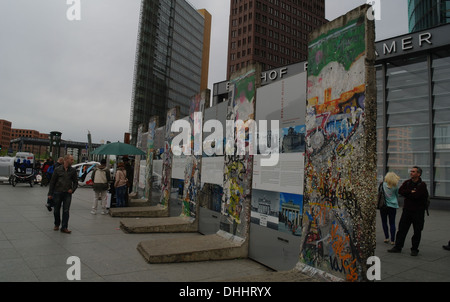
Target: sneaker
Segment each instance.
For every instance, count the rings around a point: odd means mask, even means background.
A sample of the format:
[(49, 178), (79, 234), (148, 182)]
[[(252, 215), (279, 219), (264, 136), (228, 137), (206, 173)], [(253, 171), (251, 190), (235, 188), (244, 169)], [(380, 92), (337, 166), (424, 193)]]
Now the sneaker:
[(390, 242), (391, 245), (395, 245), (395, 242), (393, 241)]
[(109, 211), (105, 210), (101, 212), (101, 215), (105, 215), (109, 213), (107, 212)]
[(388, 250), (387, 251), (387, 252), (392, 253), (400, 253), (401, 251), (402, 250), (395, 247), (394, 247)]
[(444, 248), (442, 249), (449, 250), (450, 250), (450, 242), (449, 240), (448, 245), (444, 246), (446, 245), (441, 246)]
[(420, 250), (411, 250), (411, 256), (417, 256), (419, 251)]
[(90, 213), (94, 215), (96, 215), (96, 211), (95, 210), (91, 210), (91, 212)]
[(385, 243), (389, 243), (389, 239), (385, 239), (384, 242)]

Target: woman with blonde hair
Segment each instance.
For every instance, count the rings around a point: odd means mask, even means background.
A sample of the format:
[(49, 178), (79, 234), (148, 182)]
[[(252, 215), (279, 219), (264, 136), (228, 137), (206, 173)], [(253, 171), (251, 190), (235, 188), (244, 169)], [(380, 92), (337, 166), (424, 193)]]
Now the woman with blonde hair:
[[(396, 212), (399, 207), (398, 203), (399, 191), (398, 183), (400, 178), (396, 173), (392, 172), (388, 172), (385, 177), (382, 187), (384, 191), (385, 198), (387, 206), (380, 210), (380, 214), (382, 222), (383, 229), (385, 236), (384, 242), (387, 243), (395, 244), (395, 235), (396, 231), (395, 222)], [(389, 220), (389, 227), (388, 224), (388, 218)]]

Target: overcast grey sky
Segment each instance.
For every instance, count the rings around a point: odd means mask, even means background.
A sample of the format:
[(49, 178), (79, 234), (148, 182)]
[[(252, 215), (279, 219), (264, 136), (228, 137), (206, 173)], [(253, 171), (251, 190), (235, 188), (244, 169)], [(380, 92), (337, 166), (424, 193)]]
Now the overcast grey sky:
[[(123, 134), (129, 130), (131, 100), (140, 4), (141, 0), (81, 0), (81, 21), (68, 21), (66, 14), (71, 5), (66, 4), (66, 0), (0, 0), (0, 119), (12, 121), (12, 127), (37, 130), (42, 133), (48, 133), (55, 130), (62, 132), (63, 140), (86, 141), (89, 129), (96, 144), (102, 141), (123, 141)], [(229, 12), (229, 0), (189, 0), (197, 9), (206, 8), (213, 16), (209, 81), (209, 89), (215, 83), (225, 80), (226, 72)], [(376, 22), (377, 41), (407, 33), (407, 0), (379, 0), (381, 5), (381, 20)], [(326, 17), (331, 20), (366, 2), (366, 0), (326, 0)]]

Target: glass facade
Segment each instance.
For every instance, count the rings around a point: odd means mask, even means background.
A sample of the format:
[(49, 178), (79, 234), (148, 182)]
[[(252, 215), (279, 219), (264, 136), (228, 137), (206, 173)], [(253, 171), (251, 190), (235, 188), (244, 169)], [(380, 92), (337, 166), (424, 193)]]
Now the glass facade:
[(435, 195), (440, 196), (445, 196), (450, 197), (450, 49), (435, 52), (432, 56), (432, 86), (433, 108), (434, 130), (433, 136), (434, 140), (433, 146), (434, 150), (434, 185)]
[(430, 28), (439, 25), (443, 24), (450, 23), (450, 0), (408, 0), (409, 31), (414, 32)]
[(200, 92), (203, 41), (204, 19), (190, 4), (185, 1), (177, 1), (175, 12), (172, 49), (170, 66), (169, 89), (169, 99), (171, 103), (168, 108), (175, 106), (180, 106), (180, 112), (181, 116), (185, 116), (189, 114), (189, 102), (191, 97)]
[(436, 50), (425, 54), (392, 59), (377, 66), (378, 108), (377, 126), (378, 144), (378, 180), (382, 179), (386, 172), (394, 171), (404, 180), (409, 178), (409, 168), (416, 165), (423, 169), (422, 178), (427, 184), (432, 197), (450, 197), (450, 50)]
[(200, 88), (204, 23), (204, 17), (186, 1), (166, 0), (142, 0), (135, 69), (135, 73), (130, 121), (131, 143), (135, 145), (139, 124), (147, 125), (149, 120), (153, 116), (159, 116), (161, 123), (165, 123), (167, 110), (176, 106), (180, 106), (181, 115), (187, 115), (189, 108), (189, 101), (192, 96), (199, 92)]

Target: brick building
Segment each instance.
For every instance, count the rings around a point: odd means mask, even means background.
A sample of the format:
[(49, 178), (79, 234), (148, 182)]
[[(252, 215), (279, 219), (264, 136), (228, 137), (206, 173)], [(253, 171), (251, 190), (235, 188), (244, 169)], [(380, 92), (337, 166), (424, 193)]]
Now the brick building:
[(263, 71), (307, 60), (308, 48), (308, 37), (310, 32), (327, 22), (325, 18), (325, 0), (231, 0), (229, 28), (228, 62), (227, 67), (227, 80), (230, 79), (231, 74), (248, 65), (259, 62)]

